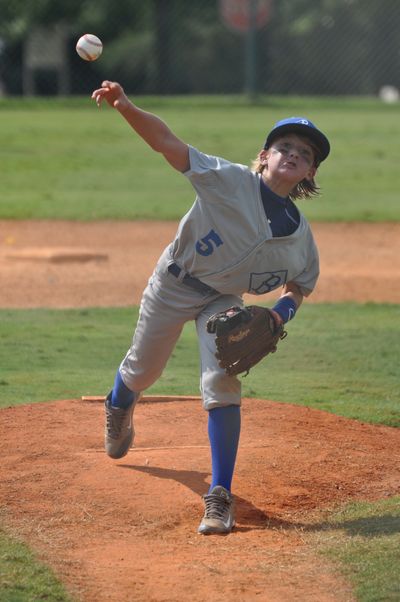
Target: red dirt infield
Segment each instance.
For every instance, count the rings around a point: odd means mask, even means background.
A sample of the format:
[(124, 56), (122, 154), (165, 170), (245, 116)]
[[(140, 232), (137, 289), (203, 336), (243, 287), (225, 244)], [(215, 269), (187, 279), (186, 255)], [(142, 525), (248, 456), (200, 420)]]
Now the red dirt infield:
[[(398, 494), (400, 461), (392, 451), (400, 447), (400, 430), (388, 427), (374, 426), (291, 404), (244, 398), (242, 435), (233, 487), (237, 511), (237, 528), (227, 537), (203, 537), (196, 533), (203, 510), (201, 495), (206, 492), (211, 475), (206, 416), (198, 398), (170, 398), (141, 401), (135, 412), (136, 445), (123, 460), (111, 461), (103, 451), (103, 405), (97, 401), (66, 400), (5, 408), (0, 411), (0, 499), (3, 525), (25, 541), (50, 565), (76, 598), (85, 602), (200, 602), (217, 600), (279, 602), (348, 602), (354, 599), (351, 588), (330, 564), (316, 553), (309, 536), (326, 530), (325, 514), (337, 505), (354, 500), (376, 500)], [(137, 303), (157, 256), (176, 231), (176, 224), (28, 222), (0, 221), (0, 307), (55, 307), (122, 306)], [(400, 224), (315, 225), (314, 230), (321, 253), (322, 274), (319, 287), (307, 302), (374, 301), (400, 303)], [(149, 238), (158, 245), (149, 250)]]

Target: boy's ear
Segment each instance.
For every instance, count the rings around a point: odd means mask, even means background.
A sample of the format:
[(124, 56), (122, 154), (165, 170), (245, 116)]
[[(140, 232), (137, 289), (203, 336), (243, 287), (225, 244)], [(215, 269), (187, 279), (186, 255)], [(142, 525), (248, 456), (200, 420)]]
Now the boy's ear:
[(317, 172), (317, 168), (314, 166), (312, 167), (311, 167), (308, 173), (306, 178), (308, 181), (312, 181), (314, 179)]
[(259, 153), (259, 159), (261, 164), (266, 164), (268, 159), (268, 156), (269, 154), (267, 149), (262, 149)]

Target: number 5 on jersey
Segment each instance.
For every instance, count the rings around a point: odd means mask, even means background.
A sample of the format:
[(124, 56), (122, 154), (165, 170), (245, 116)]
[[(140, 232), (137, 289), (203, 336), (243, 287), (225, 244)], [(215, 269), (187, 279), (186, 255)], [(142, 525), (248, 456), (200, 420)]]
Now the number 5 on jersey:
[(217, 233), (212, 229), (211, 229), (209, 233), (198, 241), (197, 240), (196, 247), (196, 252), (203, 256), (208, 256), (212, 254), (216, 248), (222, 245), (223, 241)]

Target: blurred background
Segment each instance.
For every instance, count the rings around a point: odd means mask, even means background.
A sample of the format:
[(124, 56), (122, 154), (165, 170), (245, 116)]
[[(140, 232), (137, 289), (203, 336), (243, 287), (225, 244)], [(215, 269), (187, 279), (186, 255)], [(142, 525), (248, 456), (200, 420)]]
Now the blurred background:
[[(130, 94), (209, 94), (234, 93), (284, 95), (357, 95), (378, 96), (390, 103), (399, 100), (400, 78), (400, 0), (121, 0), (114, 2), (107, 0), (0, 0), (0, 93), (4, 96), (62, 96), (86, 94), (105, 77), (120, 81)], [(81, 60), (75, 52), (76, 40), (84, 33), (94, 33), (103, 40), (105, 51), (99, 61), (89, 64)]]

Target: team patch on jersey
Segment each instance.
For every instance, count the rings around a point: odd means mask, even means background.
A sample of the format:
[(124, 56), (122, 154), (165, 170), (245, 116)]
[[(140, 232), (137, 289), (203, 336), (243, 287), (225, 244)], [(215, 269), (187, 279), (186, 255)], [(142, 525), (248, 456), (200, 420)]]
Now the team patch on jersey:
[(259, 295), (267, 293), (285, 284), (287, 280), (287, 270), (279, 270), (279, 271), (256, 273), (252, 272), (250, 275), (250, 279), (248, 291), (249, 293)]

